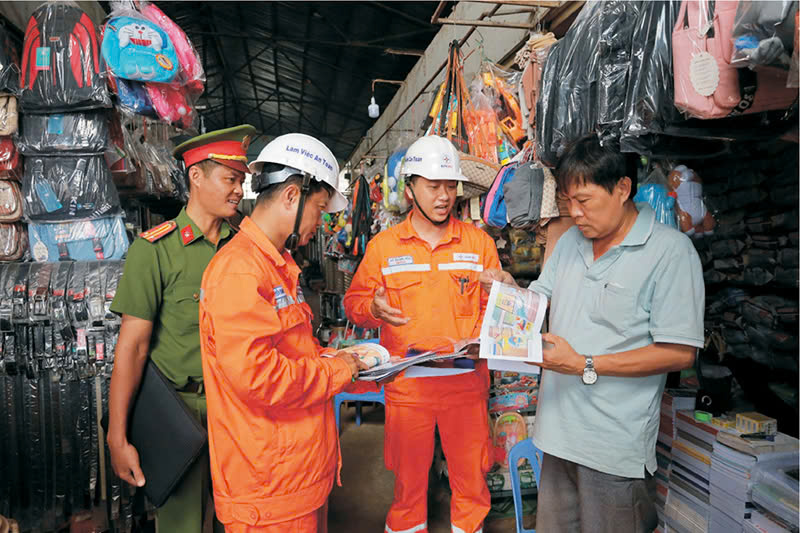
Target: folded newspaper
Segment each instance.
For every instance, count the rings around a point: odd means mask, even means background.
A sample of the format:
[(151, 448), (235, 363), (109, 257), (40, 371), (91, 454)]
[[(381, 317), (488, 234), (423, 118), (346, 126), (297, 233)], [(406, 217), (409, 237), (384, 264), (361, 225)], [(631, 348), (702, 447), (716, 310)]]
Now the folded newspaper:
[(542, 363), (542, 347), (541, 330), (548, 304), (547, 296), (527, 289), (505, 284), (495, 281), (492, 286), (480, 333), (480, 357), (490, 360), (513, 361), (524, 363)]
[(352, 353), (368, 365), (369, 369), (360, 371), (358, 379), (364, 381), (380, 381), (391, 377), (403, 371), (412, 366), (427, 363), (435, 363), (465, 357), (469, 346), (478, 343), (478, 339), (471, 339), (449, 344), (448, 350), (429, 350), (419, 354), (405, 357), (390, 355), (386, 348), (376, 343), (360, 343), (340, 350)]

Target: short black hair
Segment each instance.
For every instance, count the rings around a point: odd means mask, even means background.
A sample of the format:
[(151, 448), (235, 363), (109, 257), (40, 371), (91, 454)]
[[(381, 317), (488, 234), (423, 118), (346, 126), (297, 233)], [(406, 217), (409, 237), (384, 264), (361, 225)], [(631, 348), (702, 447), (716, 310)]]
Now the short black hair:
[[(255, 203), (256, 206), (261, 205), (269, 201), (290, 185), (295, 185), (299, 188), (302, 188), (303, 176), (300, 174), (295, 174), (286, 179), (284, 182), (273, 184), (268, 186), (259, 193)], [(324, 190), (328, 192), (331, 197), (333, 194), (333, 188), (325, 182), (314, 179), (310, 179), (308, 196), (313, 195), (320, 191)], [(274, 172), (284, 168), (281, 164), (267, 163), (262, 167), (262, 172)]]
[(191, 181), (189, 177), (189, 171), (192, 167), (196, 166), (201, 169), (206, 176), (207, 176), (212, 172), (214, 167), (221, 164), (217, 162), (210, 159), (207, 159), (196, 163), (187, 168), (184, 173), (184, 177), (187, 191), (191, 191)]
[(559, 159), (555, 168), (554, 173), (559, 191), (563, 193), (570, 186), (576, 183), (591, 183), (602, 187), (611, 193), (620, 179), (627, 176), (632, 182), (629, 200), (636, 194), (637, 181), (636, 161), (632, 154), (621, 153), (618, 143), (607, 141), (602, 146), (598, 137), (594, 132), (580, 138), (569, 144)]

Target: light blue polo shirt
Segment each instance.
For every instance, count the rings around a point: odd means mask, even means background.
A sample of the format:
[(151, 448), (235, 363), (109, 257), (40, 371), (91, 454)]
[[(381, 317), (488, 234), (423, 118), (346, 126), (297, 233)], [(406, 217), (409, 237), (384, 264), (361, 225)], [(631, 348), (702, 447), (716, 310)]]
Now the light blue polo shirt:
[[(702, 348), (704, 339), (703, 324), (705, 290), (700, 260), (690, 239), (679, 231), (656, 221), (654, 211), (647, 203), (636, 204), (639, 213), (632, 228), (621, 244), (612, 248), (595, 261), (591, 242), (574, 226), (561, 236), (539, 279), (529, 286), (550, 298), (550, 331), (563, 338), (580, 354), (598, 356), (641, 348), (656, 342), (681, 344)], [(607, 473), (632, 478), (644, 478), (644, 467), (652, 474), (657, 468), (655, 454), (661, 397), (666, 379), (666, 374), (637, 378), (600, 376), (594, 385), (583, 385), (581, 377), (544, 370), (542, 374), (533, 437), (535, 444), (546, 453)]]

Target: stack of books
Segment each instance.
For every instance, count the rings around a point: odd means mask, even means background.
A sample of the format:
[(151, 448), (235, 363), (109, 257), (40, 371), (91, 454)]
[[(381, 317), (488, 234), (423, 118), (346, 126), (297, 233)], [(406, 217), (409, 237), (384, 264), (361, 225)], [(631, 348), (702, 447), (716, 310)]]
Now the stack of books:
[[(711, 533), (725, 533), (745, 527), (746, 520), (751, 518), (754, 510), (752, 495), (753, 478), (752, 474), (757, 465), (774, 464), (796, 464), (799, 442), (795, 439), (784, 434), (776, 434), (774, 441), (742, 439), (735, 430), (720, 430), (717, 435), (717, 441), (713, 446), (711, 477)], [(764, 521), (758, 518), (757, 523)], [(769, 520), (765, 515), (764, 520)]]
[(665, 511), (665, 523), (669, 530), (681, 533), (705, 533), (709, 530), (710, 508), (710, 488), (711, 456), (719, 429), (710, 423), (700, 422), (694, 419), (694, 411), (678, 411), (675, 422), (675, 437), (672, 444), (672, 460), (669, 479), (669, 488)]
[(657, 488), (656, 501), (659, 523), (656, 533), (666, 533), (665, 516), (665, 509), (669, 485), (669, 473), (672, 461), (672, 443), (675, 436), (675, 418), (678, 410), (693, 410), (695, 406), (696, 389), (666, 389), (662, 396), (659, 433), (656, 448), (656, 457), (658, 464), (658, 469), (655, 475)]

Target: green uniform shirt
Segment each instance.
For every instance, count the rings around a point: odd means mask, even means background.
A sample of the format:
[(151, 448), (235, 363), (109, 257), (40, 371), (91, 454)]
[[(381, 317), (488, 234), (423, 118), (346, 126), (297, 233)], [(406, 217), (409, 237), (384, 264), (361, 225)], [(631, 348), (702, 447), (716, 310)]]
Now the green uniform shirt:
[(158, 367), (175, 385), (178, 390), (182, 388), (190, 381), (202, 381), (202, 369), (199, 336), (199, 310), (198, 305), (203, 272), (215, 253), (233, 234), (229, 225), (223, 221), (218, 246), (212, 244), (188, 216), (184, 208), (174, 220), (177, 225), (176, 229), (152, 243), (143, 238), (137, 239), (129, 249), (122, 277), (110, 309), (115, 313), (130, 315), (153, 322), (153, 330), (150, 345), (150, 356)]

